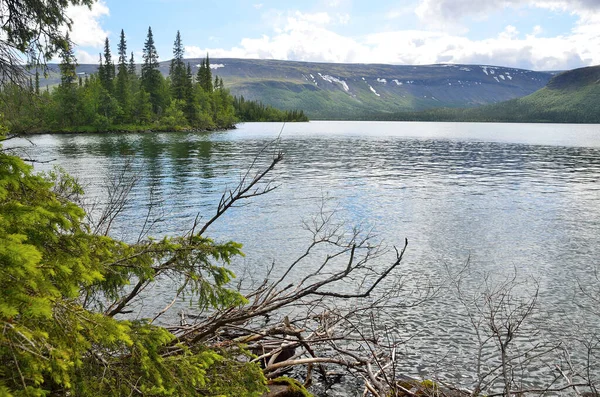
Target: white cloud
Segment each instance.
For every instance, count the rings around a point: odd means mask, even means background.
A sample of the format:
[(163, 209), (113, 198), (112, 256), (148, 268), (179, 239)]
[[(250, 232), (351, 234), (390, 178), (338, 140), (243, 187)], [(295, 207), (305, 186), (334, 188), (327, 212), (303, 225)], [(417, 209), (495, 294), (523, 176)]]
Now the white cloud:
[(540, 25), (535, 25), (533, 29), (531, 35), (532, 36), (537, 36), (543, 33), (544, 30), (543, 29)]
[(261, 9), (264, 5), (263, 3), (259, 3), (257, 4), (253, 4), (253, 7), (258, 10), (259, 9)]
[(78, 64), (97, 64), (99, 59), (99, 55), (92, 55), (85, 51), (80, 49), (76, 49), (75, 54)]
[[(532, 33), (523, 35), (513, 26), (509, 25), (495, 37), (477, 40), (471, 39), (460, 33), (435, 30), (407, 30), (385, 31), (360, 37), (349, 37), (335, 33), (334, 28), (338, 21), (325, 12), (308, 14), (298, 12), (282, 15), (274, 24), (273, 33), (256, 38), (243, 38), (238, 45), (229, 49), (186, 46), (186, 55), (193, 57), (204, 57), (208, 51), (212, 57), (229, 57), (353, 63), (431, 64), (440, 63), (491, 64), (541, 70), (566, 69), (600, 63), (600, 14), (591, 11), (587, 12), (581, 11), (578, 24), (568, 35), (552, 37), (538, 37), (543, 28), (537, 26), (532, 29)], [(560, 2), (551, 0), (544, 2), (545, 7)], [(455, 0), (454, 3), (466, 3), (472, 0)], [(525, 1), (512, 0), (512, 3), (524, 3)], [(449, 4), (449, 0), (440, 0), (441, 3)]]
[(515, 26), (509, 25), (508, 25), (503, 32), (500, 33), (499, 38), (505, 40), (509, 40), (516, 39), (518, 36), (519, 32)]
[(415, 9), (414, 11), (414, 7), (410, 6), (402, 6), (404, 7), (395, 8), (390, 10), (385, 13), (385, 19), (392, 20), (400, 18), (409, 15), (414, 15)]
[(101, 0), (93, 4), (90, 10), (87, 6), (70, 6), (67, 10), (67, 15), (73, 22), (72, 29), (70, 33), (71, 40), (78, 46), (97, 47), (103, 47), (105, 38), (110, 34), (102, 28), (100, 21), (102, 17), (109, 16), (110, 12), (104, 1)]
[(497, 0), (493, 1), (471, 0), (420, 0), (415, 12), (423, 22), (430, 24), (448, 23), (452, 23), (456, 24), (466, 16), (474, 16), (483, 18), (495, 11), (500, 11), (507, 8), (512, 8), (533, 7), (581, 14), (600, 10), (600, 1), (596, 0)]
[(346, 25), (350, 22), (351, 18), (350, 14), (346, 13), (342, 14), (337, 14), (336, 18), (338, 23), (341, 25)]

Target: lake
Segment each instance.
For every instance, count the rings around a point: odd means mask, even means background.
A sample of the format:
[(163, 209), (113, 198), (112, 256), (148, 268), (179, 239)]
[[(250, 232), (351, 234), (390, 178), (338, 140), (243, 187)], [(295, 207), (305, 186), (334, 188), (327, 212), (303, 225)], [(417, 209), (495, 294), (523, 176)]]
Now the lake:
[[(384, 244), (401, 246), (405, 237), (410, 241), (402, 271), (446, 285), (448, 278), (469, 264), (465, 282), (470, 292), (479, 290), (487, 274), (497, 281), (516, 274), (517, 280), (528, 280), (518, 294), (539, 289), (540, 312), (537, 319), (547, 340), (563, 339), (573, 345), (573, 361), (580, 362), (585, 354), (576, 343), (577, 335), (596, 335), (599, 317), (590, 315), (595, 306), (579, 294), (580, 286), (594, 288), (600, 284), (593, 276), (600, 263), (600, 125), (576, 125), (377, 122), (314, 122), (284, 125), (261, 123), (240, 124), (237, 130), (208, 133), (160, 133), (81, 135), (43, 135), (31, 137), (32, 145), (19, 150), (37, 160), (54, 162), (35, 164), (41, 171), (58, 164), (80, 180), (89, 198), (105, 199), (104, 182), (127, 167), (139, 178), (130, 200), (112, 235), (132, 242), (143, 224), (149, 200), (157, 204), (153, 213), (163, 219), (151, 232), (156, 236), (188, 231), (196, 215), (212, 216), (223, 190), (234, 187), (248, 167), (265, 146), (280, 136), (257, 162), (267, 164), (273, 151), (282, 150), (286, 155), (272, 175), (277, 190), (251, 200), (248, 205), (233, 210), (209, 229), (207, 234), (219, 240), (231, 239), (243, 243), (246, 256), (233, 264), (234, 271), (260, 277), (271, 262), (286, 263), (305, 248), (309, 238), (301, 223), (322, 208), (335, 208), (340, 220), (372, 231)], [(422, 377), (440, 376), (468, 387), (473, 384), (473, 333), (465, 319), (464, 311), (450, 288), (443, 288), (438, 299), (415, 308), (398, 310), (396, 326), (412, 337), (404, 353), (405, 371)], [(140, 307), (139, 315), (168, 301), (171, 285), (167, 283)], [(528, 371), (530, 379), (552, 371), (552, 365), (544, 361)]]

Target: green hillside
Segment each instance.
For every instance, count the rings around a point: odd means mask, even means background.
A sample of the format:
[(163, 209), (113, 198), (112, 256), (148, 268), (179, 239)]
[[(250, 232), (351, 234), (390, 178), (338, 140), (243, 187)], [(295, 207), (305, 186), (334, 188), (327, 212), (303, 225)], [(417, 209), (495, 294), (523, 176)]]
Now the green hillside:
[[(244, 59), (221, 59), (215, 58), (210, 60), (213, 74), (221, 77), (232, 94), (250, 100), (256, 100), (283, 110), (302, 109), (310, 119), (365, 119), (379, 113), (388, 115), (400, 112), (410, 112), (442, 108), (469, 108), (496, 103), (528, 95), (545, 86), (554, 74), (550, 73), (483, 65), (421, 65), (346, 64)], [(96, 72), (98, 65), (80, 65), (77, 70), (81, 77)], [(160, 69), (164, 76), (168, 74), (169, 61), (161, 62)], [(194, 74), (201, 59), (186, 59), (191, 64)], [(41, 84), (56, 84), (59, 76), (55, 74)]]
[(567, 123), (600, 123), (600, 66), (594, 66), (564, 72), (553, 77), (546, 86), (531, 94), (523, 97), (495, 104), (467, 109), (454, 109), (448, 108), (427, 110), (416, 112), (372, 113), (365, 119), (388, 120), (443, 121), (503, 122), (544, 122)]
[(503, 103), (466, 111), (466, 116), (493, 121), (510, 121), (580, 123), (600, 123), (600, 66), (595, 66), (568, 71), (558, 75), (551, 79), (545, 87), (528, 96)]

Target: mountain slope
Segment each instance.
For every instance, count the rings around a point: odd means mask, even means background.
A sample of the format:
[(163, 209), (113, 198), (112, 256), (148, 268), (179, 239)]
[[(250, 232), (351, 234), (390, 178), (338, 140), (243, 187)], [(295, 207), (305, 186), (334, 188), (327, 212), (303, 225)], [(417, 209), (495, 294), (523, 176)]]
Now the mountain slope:
[[(332, 119), (363, 118), (374, 113), (390, 113), (446, 107), (455, 108), (474, 107), (526, 96), (545, 86), (553, 74), (519, 69), (490, 66), (456, 65), (439, 65), (417, 66), (369, 64), (342, 64), (264, 60), (234, 59), (210, 59), (214, 74), (223, 78), (226, 86), (235, 95), (243, 95), (246, 99), (257, 100), (281, 109), (302, 109), (312, 119)], [(79, 65), (78, 72), (82, 75), (97, 71), (97, 65)], [(161, 73), (168, 75), (169, 61), (161, 62)], [(43, 84), (57, 84), (58, 75), (54, 74)], [(201, 59), (188, 59), (195, 71)]]
[(409, 66), (397, 65), (333, 64), (263, 60), (221, 59), (213, 61), (213, 66), (218, 67), (214, 72), (224, 78), (232, 93), (286, 109), (301, 108), (312, 118), (351, 118), (374, 112), (392, 112), (447, 107), (470, 107), (499, 102), (527, 95), (544, 86), (552, 76), (550, 74), (517, 69), (488, 66), (454, 65)]
[(543, 122), (566, 123), (600, 123), (600, 70), (600, 66), (572, 70), (557, 75), (550, 80), (546, 86), (529, 95), (500, 103), (465, 109), (442, 108), (419, 111), (402, 111), (391, 114), (379, 112), (370, 114), (367, 119), (378, 120), (446, 121), (477, 122)]
[(467, 111), (467, 115), (472, 114), (481, 118), (491, 119), (496, 118), (503, 121), (567, 122), (578, 123), (600, 123), (600, 71), (600, 66), (594, 66), (568, 71), (553, 77), (545, 87), (528, 96), (503, 103), (484, 107)]

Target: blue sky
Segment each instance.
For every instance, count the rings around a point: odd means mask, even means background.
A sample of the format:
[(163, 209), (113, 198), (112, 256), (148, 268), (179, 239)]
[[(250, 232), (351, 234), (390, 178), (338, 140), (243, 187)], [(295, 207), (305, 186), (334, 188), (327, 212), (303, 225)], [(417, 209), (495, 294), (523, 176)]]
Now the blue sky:
[(148, 26), (152, 27), (161, 61), (170, 59), (176, 31), (180, 29), (187, 57), (199, 57), (209, 52), (212, 57), (236, 57), (328, 62), (414, 64), (452, 63), (487, 64), (542, 70), (568, 69), (600, 63), (600, 0), (412, 0), (406, 1), (308, 0), (304, 1), (240, 0), (205, 1), (185, 0), (101, 0), (90, 10), (80, 7), (70, 8), (69, 13), (75, 22), (71, 38), (77, 43), (76, 54), (80, 63), (96, 63), (105, 37), (109, 37), (114, 53), (121, 28), (125, 30), (129, 48), (139, 61)]

